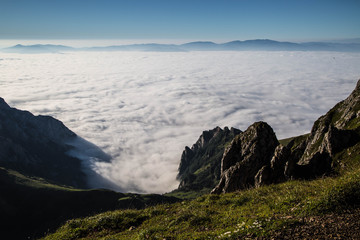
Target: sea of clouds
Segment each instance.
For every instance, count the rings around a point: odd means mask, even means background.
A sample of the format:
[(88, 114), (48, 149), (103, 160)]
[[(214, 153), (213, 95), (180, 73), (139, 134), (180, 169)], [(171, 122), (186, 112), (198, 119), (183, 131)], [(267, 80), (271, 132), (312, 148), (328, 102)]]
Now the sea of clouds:
[(75, 52), (63, 54), (0, 54), (0, 94), (10, 106), (30, 111), (35, 114), (50, 115), (60, 120), (78, 135), (95, 144), (112, 157), (112, 162), (89, 161), (89, 165), (99, 174), (118, 185), (120, 191), (161, 193), (173, 190), (177, 187), (176, 175), (182, 151), (186, 145), (191, 146), (198, 138), (202, 131), (225, 126), (234, 127), (244, 130), (255, 121), (266, 121), (272, 126), (279, 139), (309, 132), (314, 121), (321, 115), (325, 113), (336, 103), (349, 95), (360, 76), (360, 53), (316, 52), (188, 52), (174, 53), (152, 52)]

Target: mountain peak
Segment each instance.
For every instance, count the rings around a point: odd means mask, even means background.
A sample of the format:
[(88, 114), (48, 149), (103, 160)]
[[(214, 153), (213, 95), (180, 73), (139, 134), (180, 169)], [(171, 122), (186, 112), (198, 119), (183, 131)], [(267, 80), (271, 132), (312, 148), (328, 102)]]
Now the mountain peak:
[(65, 153), (71, 148), (66, 144), (66, 141), (76, 138), (76, 134), (67, 128), (61, 121), (49, 116), (35, 116), (27, 111), (23, 111), (10, 107), (2, 97), (0, 100), (0, 166), (19, 171), (26, 175), (33, 176), (38, 176), (62, 184), (80, 187), (87, 187), (86, 178), (83, 172), (80, 160), (69, 156)]

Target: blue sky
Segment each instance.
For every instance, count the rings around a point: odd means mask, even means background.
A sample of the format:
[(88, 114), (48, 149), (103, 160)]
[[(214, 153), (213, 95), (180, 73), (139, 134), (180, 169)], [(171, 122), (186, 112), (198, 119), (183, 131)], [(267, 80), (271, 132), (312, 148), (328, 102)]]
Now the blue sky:
[(360, 37), (360, 0), (218, 0), (110, 0), (0, 0), (0, 39), (176, 39), (223, 40), (266, 38), (277, 40), (312, 40), (354, 38)]

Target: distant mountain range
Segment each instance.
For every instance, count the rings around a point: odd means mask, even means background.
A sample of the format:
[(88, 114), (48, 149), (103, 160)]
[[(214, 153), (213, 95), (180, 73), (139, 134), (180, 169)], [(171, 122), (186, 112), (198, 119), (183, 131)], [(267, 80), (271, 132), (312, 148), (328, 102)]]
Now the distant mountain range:
[(200, 51), (326, 51), (349, 52), (360, 52), (360, 42), (306, 42), (302, 43), (284, 42), (277, 41), (266, 39), (256, 39), (254, 40), (238, 41), (233, 41), (225, 43), (216, 43), (208, 41), (199, 41), (176, 45), (177, 44), (158, 44), (154, 43), (144, 44), (119, 45), (100, 47), (72, 48), (68, 46), (47, 44), (25, 45), (20, 44), (7, 48), (0, 49), (1, 52), (18, 53), (59, 53), (73, 51), (142, 51), (165, 52), (177, 52)]
[(25, 45), (17, 44), (17, 45), (7, 48), (1, 49), (2, 52), (19, 53), (54, 53), (72, 51), (76, 51), (76, 49), (71, 47), (61, 45), (41, 44), (29, 45)]

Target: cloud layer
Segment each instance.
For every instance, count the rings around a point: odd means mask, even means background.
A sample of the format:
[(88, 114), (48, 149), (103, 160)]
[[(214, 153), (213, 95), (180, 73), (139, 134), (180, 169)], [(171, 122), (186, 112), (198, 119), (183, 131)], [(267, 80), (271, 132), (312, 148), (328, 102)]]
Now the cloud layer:
[(255, 121), (265, 120), (273, 127), (279, 139), (309, 132), (314, 121), (336, 103), (344, 98), (350, 93), (359, 77), (360, 53), (314, 52), (191, 52), (181, 53), (133, 52), (76, 52), (64, 54), (0, 54), (0, 95), (13, 107), (29, 110), (35, 114), (50, 115), (58, 119), (83, 138), (97, 145), (113, 158), (111, 163), (97, 162), (91, 165), (99, 174), (117, 184), (123, 191), (161, 193), (177, 188), (176, 174), (182, 151), (186, 145), (192, 145), (203, 131), (219, 126), (235, 127), (244, 130)]

